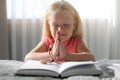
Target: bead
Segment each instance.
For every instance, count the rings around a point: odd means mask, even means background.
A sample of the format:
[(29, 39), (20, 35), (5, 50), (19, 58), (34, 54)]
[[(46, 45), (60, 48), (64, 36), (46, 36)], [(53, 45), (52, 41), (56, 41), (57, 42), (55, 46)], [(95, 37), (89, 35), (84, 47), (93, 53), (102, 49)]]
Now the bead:
[(47, 64), (47, 61), (41, 60), (40, 63), (43, 64)]

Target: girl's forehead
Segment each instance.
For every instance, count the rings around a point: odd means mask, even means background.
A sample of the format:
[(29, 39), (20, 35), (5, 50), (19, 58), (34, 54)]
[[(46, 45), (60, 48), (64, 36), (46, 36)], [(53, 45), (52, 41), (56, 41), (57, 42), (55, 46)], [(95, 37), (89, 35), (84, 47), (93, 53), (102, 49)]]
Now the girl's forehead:
[(62, 12), (56, 12), (55, 14), (51, 15), (50, 20), (54, 20), (52, 21), (57, 20), (62, 20), (73, 21), (74, 19), (73, 15), (68, 12), (62, 11), (64, 12), (60, 11)]
[(55, 13), (56, 15), (67, 16), (72, 16), (73, 18), (73, 16), (70, 11), (61, 10)]

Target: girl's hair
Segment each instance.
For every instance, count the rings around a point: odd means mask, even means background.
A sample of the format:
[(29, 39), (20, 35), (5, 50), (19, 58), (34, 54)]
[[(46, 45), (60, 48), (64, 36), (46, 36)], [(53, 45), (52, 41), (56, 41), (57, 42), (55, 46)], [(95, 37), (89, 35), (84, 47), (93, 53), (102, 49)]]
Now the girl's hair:
[(82, 23), (80, 19), (80, 17), (78, 13), (74, 7), (69, 3), (66, 1), (57, 1), (52, 4), (50, 6), (47, 10), (46, 13), (43, 25), (42, 39), (46, 38), (47, 37), (51, 37), (50, 27), (48, 23), (49, 20), (51, 16), (59, 12), (64, 11), (62, 12), (67, 11), (73, 16), (74, 20), (74, 27), (75, 27), (73, 32), (73, 36), (79, 35), (82, 39), (83, 34), (82, 29)]

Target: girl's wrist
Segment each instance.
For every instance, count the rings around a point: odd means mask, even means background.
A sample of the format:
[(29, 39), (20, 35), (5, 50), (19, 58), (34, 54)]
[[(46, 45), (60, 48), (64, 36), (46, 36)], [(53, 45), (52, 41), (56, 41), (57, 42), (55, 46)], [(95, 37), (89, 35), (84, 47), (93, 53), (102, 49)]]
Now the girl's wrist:
[(54, 61), (54, 57), (53, 56), (52, 51), (49, 51), (49, 59), (52, 63)]

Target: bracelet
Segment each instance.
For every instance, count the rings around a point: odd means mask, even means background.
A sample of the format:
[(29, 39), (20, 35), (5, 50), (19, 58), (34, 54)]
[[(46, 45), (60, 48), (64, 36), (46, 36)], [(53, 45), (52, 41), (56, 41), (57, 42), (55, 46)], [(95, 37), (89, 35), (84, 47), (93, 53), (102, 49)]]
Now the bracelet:
[(53, 56), (51, 51), (49, 51), (49, 57), (51, 62), (55, 61), (54, 60)]

